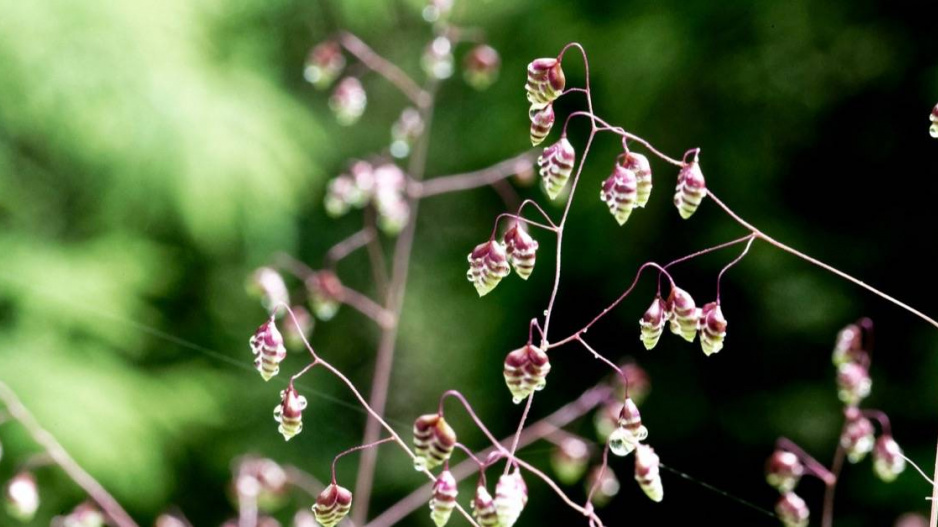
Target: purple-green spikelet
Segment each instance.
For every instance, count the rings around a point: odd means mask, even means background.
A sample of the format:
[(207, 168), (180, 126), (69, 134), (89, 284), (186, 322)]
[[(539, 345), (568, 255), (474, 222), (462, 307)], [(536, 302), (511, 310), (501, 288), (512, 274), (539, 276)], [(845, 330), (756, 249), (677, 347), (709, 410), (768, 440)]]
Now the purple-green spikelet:
[(418, 417), (415, 421), (413, 430), (414, 438), (414, 464), (415, 470), (421, 471), (425, 469), (432, 469), (442, 464), (450, 458), (457, 440), (455, 432), (440, 414), (428, 414)]
[(565, 86), (565, 77), (560, 62), (555, 58), (542, 58), (532, 61), (527, 67), (527, 81), (525, 87), (527, 94), (527, 98), (533, 108), (542, 108), (555, 100), (562, 93)]
[(710, 302), (702, 307), (699, 321), (700, 341), (704, 353), (708, 356), (718, 352), (723, 348), (723, 344), (726, 334), (727, 322), (723, 314), (719, 303), (715, 302)]
[(501, 60), (498, 52), (490, 46), (485, 44), (479, 44), (474, 47), (467, 53), (463, 62), (463, 75), (466, 82), (472, 87), (478, 90), (483, 90), (489, 87), (497, 80), (501, 63)]
[(637, 202), (637, 177), (635, 172), (624, 167), (620, 164), (616, 164), (611, 175), (602, 184), (600, 195), (601, 200), (605, 202), (620, 227), (625, 224)]
[(672, 289), (667, 302), (670, 324), (670, 328), (673, 333), (679, 335), (689, 342), (693, 342), (696, 336), (699, 314), (694, 301), (689, 293), (675, 286)]
[(644, 208), (648, 201), (652, 190), (652, 173), (648, 159), (644, 155), (632, 152), (627, 152), (622, 163), (623, 167), (634, 172), (636, 176), (637, 193), (635, 207)]
[(531, 122), (530, 127), (530, 139), (533, 147), (542, 143), (549, 134), (555, 121), (555, 115), (552, 104), (549, 104), (542, 108), (532, 108), (529, 112), (529, 118)]
[(656, 296), (652, 303), (643, 315), (639, 322), (641, 329), (641, 339), (647, 350), (653, 349), (659, 340), (668, 316), (668, 309), (666, 304), (660, 296)]
[(807, 527), (809, 518), (809, 510), (804, 500), (794, 493), (789, 491), (782, 494), (779, 500), (776, 504), (775, 510), (778, 517), (785, 527)]
[(307, 58), (303, 74), (304, 78), (318, 89), (324, 89), (331, 85), (345, 67), (346, 61), (342, 53), (340, 45), (334, 41), (325, 41), (312, 48)]
[(352, 493), (346, 488), (339, 486), (335, 483), (331, 483), (318, 496), (315, 503), (312, 508), (316, 520), (323, 527), (333, 527), (348, 515), (352, 501)]
[(279, 373), (279, 364), (284, 360), (286, 353), (282, 335), (278, 330), (273, 315), (266, 322), (259, 327), (249, 341), (250, 346), (255, 358), (254, 365), (266, 382), (274, 376)]
[(519, 469), (500, 476), (496, 485), (494, 501), (499, 527), (513, 527), (527, 503), (528, 499), (528, 491)]
[(539, 246), (538, 242), (530, 236), (523, 227), (516, 223), (505, 234), (503, 240), (508, 261), (520, 278), (527, 280), (533, 271), (536, 261), (536, 252)]
[(506, 248), (501, 242), (490, 240), (475, 247), (468, 257), (470, 267), (467, 273), (467, 278), (475, 287), (480, 297), (485, 295), (492, 291), (504, 277), (510, 273), (510, 268), (507, 258)]
[(877, 440), (872, 453), (874, 471), (879, 478), (886, 482), (891, 482), (895, 480), (898, 475), (904, 471), (906, 463), (901, 448), (891, 435), (887, 434), (882, 434)]
[(286, 389), (281, 392), (281, 404), (276, 407), (274, 411), (274, 418), (279, 424), (278, 431), (283, 435), (284, 439), (288, 441), (293, 437), (301, 432), (303, 428), (302, 417), (302, 412), (307, 407), (307, 402), (306, 398), (297, 392), (291, 383)]
[(510, 352), (506, 357), (504, 364), (504, 378), (513, 398), (513, 403), (518, 404), (535, 391), (543, 389), (546, 384), (546, 377), (551, 368), (547, 353), (532, 344), (528, 344), (523, 347)]
[(537, 161), (539, 167), (539, 171), (545, 191), (551, 199), (555, 199), (561, 192), (571, 176), (575, 160), (575, 151), (572, 145), (564, 135), (560, 140), (545, 149)]
[(473, 516), (481, 527), (499, 527), (499, 520), (493, 498), (484, 486), (480, 483), (477, 487), (475, 496), (471, 504), (472, 512)]
[(696, 159), (688, 163), (684, 164), (679, 173), (673, 201), (680, 215), (683, 219), (687, 219), (691, 217), (707, 194), (707, 190), (704, 176)]
[(367, 95), (360, 81), (354, 77), (346, 77), (337, 84), (329, 100), (329, 106), (335, 115), (339, 124), (346, 126), (351, 125), (358, 121), (364, 112), (367, 102)]
[(793, 490), (804, 473), (804, 467), (796, 454), (785, 450), (776, 449), (766, 462), (766, 480), (771, 486), (784, 493)]
[(635, 478), (641, 488), (650, 499), (656, 502), (662, 501), (663, 497), (663, 487), (660, 475), (660, 462), (658, 456), (651, 447), (640, 443), (636, 448), (635, 465)]
[(444, 469), (437, 478), (433, 486), (432, 495), (429, 504), (431, 511), (431, 518), (438, 527), (443, 527), (449, 520), (456, 505), (456, 501), (458, 493), (457, 481), (448, 469)]

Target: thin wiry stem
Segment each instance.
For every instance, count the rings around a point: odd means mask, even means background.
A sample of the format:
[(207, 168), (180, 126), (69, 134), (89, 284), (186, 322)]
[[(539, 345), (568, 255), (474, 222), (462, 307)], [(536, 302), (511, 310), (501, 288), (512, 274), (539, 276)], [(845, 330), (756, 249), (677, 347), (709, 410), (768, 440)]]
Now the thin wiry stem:
[(716, 293), (716, 304), (720, 303), (721, 282), (722, 278), (727, 271), (738, 263), (748, 254), (753, 242), (756, 238), (752, 235), (741, 254), (735, 259), (730, 262), (724, 267), (720, 271), (717, 278)]
[(339, 43), (359, 60), (362, 64), (383, 77), (396, 87), (416, 105), (421, 108), (425, 108), (431, 105), (433, 97), (428, 91), (421, 88), (402, 70), (394, 64), (379, 55), (363, 41), (356, 36), (348, 32), (341, 32), (338, 36)]
[(370, 227), (365, 227), (338, 243), (328, 250), (324, 259), (324, 266), (334, 268), (337, 263), (355, 251), (369, 244), (376, 236), (376, 231)]
[(336, 484), (336, 465), (339, 459), (345, 456), (358, 451), (370, 449), (389, 442), (394, 441), (394, 437), (389, 437), (371, 443), (357, 446), (346, 450), (336, 455), (333, 460), (331, 468), (331, 480), (332, 484)]
[(55, 437), (43, 428), (22, 403), (13, 391), (4, 383), (0, 381), (0, 400), (4, 404), (9, 415), (23, 426), (36, 443), (40, 445), (54, 462), (99, 505), (104, 513), (119, 527), (137, 527), (136, 523), (113, 496), (69, 455)]
[(517, 173), (522, 169), (531, 170), (536, 154), (529, 151), (486, 168), (466, 173), (435, 177), (422, 182), (415, 182), (410, 185), (409, 191), (413, 197), (421, 199), (442, 194), (463, 191), (490, 185), (507, 178)]

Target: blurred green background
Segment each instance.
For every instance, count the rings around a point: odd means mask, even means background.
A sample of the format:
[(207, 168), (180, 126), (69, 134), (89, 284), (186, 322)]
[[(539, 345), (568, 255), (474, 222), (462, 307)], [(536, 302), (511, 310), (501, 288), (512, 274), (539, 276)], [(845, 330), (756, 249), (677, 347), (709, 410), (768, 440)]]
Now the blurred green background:
[[(326, 249), (359, 227), (359, 218), (328, 219), (321, 209), (325, 183), (348, 163), (387, 148), (390, 127), (407, 101), (376, 75), (364, 76), (369, 108), (358, 125), (339, 128), (327, 106), (328, 93), (316, 92), (301, 76), (308, 48), (345, 27), (420, 79), (420, 53), (432, 35), (417, 0), (175, 0), (124, 2), (0, 1), (0, 348), (0, 375), (63, 445), (144, 524), (174, 504), (196, 525), (217, 525), (235, 514), (227, 496), (231, 459), (252, 452), (297, 465), (325, 480), (333, 454), (359, 442), (364, 418), (343, 386), (319, 370), (304, 378), (301, 390), (310, 400), (303, 434), (284, 444), (271, 417), (285, 375), (266, 385), (252, 368), (247, 340), (266, 314), (243, 286), (250, 272), (282, 250), (318, 267)], [(770, 0), (753, 2), (627, 1), (562, 2), (457, 0), (454, 22), (480, 28), (504, 60), (500, 80), (486, 92), (475, 92), (456, 76), (440, 90), (428, 165), (429, 176), (481, 168), (528, 149), (525, 64), (577, 40), (589, 51), (596, 112), (675, 155), (699, 145), (709, 186), (731, 207), (767, 232), (933, 314), (938, 142), (928, 137), (928, 113), (938, 98), (938, 5), (913, 2)], [(651, 279), (588, 336), (591, 343), (612, 358), (634, 356), (650, 373), (653, 388), (642, 413), (662, 462), (768, 510), (777, 496), (763, 481), (762, 465), (780, 434), (792, 438), (825, 463), (832, 455), (841, 421), (829, 355), (837, 329), (863, 315), (877, 321), (873, 394), (867, 404), (892, 416), (895, 436), (910, 457), (930, 467), (938, 433), (938, 331), (880, 299), (759, 242), (724, 281), (723, 306), (730, 327), (725, 350), (712, 358), (668, 335), (652, 353), (641, 349), (636, 322), (654, 293)], [(483, 189), (428, 200), (422, 205), (388, 414), (402, 433), (450, 387), (463, 391), (498, 435), (509, 434), (520, 415), (501, 379), (503, 355), (525, 342), (528, 320), (544, 309), (552, 280), (553, 243), (543, 235), (538, 266), (529, 282), (509, 278), (481, 301), (465, 279), (466, 255), (489, 231), (503, 205), (494, 191)], [(653, 162), (657, 183), (650, 204), (619, 229), (594, 193), (618, 152), (615, 138), (599, 136), (572, 209), (553, 335), (573, 332), (627, 286), (642, 261), (670, 259), (745, 234), (709, 201), (686, 223), (672, 210), (670, 166)], [(613, 460), (623, 490), (601, 514), (611, 524), (642, 519), (671, 524), (710, 519), (732, 525), (774, 525), (776, 520), (665, 471), (665, 502), (651, 504), (631, 480), (632, 460)], [(891, 485), (877, 481), (868, 462), (846, 468), (837, 496), (837, 525), (889, 524), (904, 511), (927, 511), (930, 486), (910, 470)], [(344, 307), (333, 322), (318, 324), (312, 339), (316, 348), (367, 392), (378, 331), (358, 314)], [(606, 373), (602, 366), (573, 345), (553, 354), (555, 373), (533, 406), (534, 419), (569, 401)], [(423, 482), (404, 457), (388, 448), (382, 451), (373, 510), (378, 512)], [(43, 502), (35, 526), (74, 506), (83, 496), (56, 468), (38, 470)], [(730, 250), (680, 266), (675, 278), (701, 302), (711, 297), (716, 273), (736, 252)], [(529, 478), (532, 497), (519, 525), (582, 524), (582, 520)], [(37, 449), (15, 424), (4, 424), (0, 482)], [(367, 257), (361, 252), (340, 264), (342, 279), (369, 294)], [(808, 480), (798, 490), (819, 518), (823, 486)], [(452, 420), (464, 442), (481, 448), (485, 442), (455, 410)], [(572, 54), (565, 64), (569, 86), (583, 85), (582, 63)], [(527, 449), (526, 458), (546, 467), (550, 446), (542, 443)], [(352, 488), (356, 464), (352, 457), (339, 464), (340, 482)], [(557, 105), (558, 121), (584, 103), (573, 94)], [(303, 497), (277, 514), (284, 520), (310, 501)], [(306, 364), (298, 352), (283, 363), (289, 373)], [(585, 122), (571, 127), (573, 144), (583, 145)], [(431, 525), (423, 508), (403, 523)], [(548, 203), (536, 186), (518, 192)], [(592, 433), (588, 417), (572, 429)]]

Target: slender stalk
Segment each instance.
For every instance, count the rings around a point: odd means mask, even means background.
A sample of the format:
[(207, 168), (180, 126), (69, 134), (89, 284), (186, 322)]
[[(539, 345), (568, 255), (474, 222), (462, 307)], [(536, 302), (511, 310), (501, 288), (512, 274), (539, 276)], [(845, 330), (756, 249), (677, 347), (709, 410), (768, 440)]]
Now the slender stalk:
[[(384, 308), (392, 314), (396, 322), (392, 325), (383, 329), (379, 342), (375, 370), (370, 393), (371, 406), (380, 417), (384, 415), (393, 364), (393, 359), (401, 311), (403, 306), (410, 260), (415, 236), (419, 200), (410, 198), (410, 216), (395, 245), (392, 269), (392, 275)], [(355, 524), (360, 525), (365, 523), (373, 485), (377, 454), (377, 450), (367, 450), (362, 455), (356, 482), (356, 499), (351, 516)], [(425, 173), (427, 155), (434, 108), (433, 101), (438, 83), (431, 81), (428, 91), (431, 101), (421, 108), (422, 119), (425, 124), (422, 134), (418, 139), (412, 155), (408, 172), (412, 180), (419, 182)], [(372, 419), (366, 421), (363, 443), (369, 443), (377, 440), (380, 430), (379, 423)]]
[(326, 267), (334, 268), (337, 263), (355, 251), (369, 244), (376, 236), (376, 231), (372, 228), (367, 226), (336, 244), (328, 250), (324, 259)]
[(338, 36), (339, 43), (367, 67), (383, 77), (396, 87), (416, 105), (421, 108), (429, 107), (432, 103), (433, 96), (426, 90), (421, 88), (402, 70), (394, 64), (379, 55), (359, 38), (349, 32), (341, 32)]
[(336, 485), (336, 465), (339, 459), (352, 453), (364, 450), (371, 449), (388, 442), (394, 441), (393, 436), (367, 444), (361, 445), (345, 450), (334, 457), (331, 468), (331, 482)]
[(119, 527), (137, 527), (136, 523), (113, 496), (72, 458), (55, 438), (40, 425), (15, 394), (5, 383), (0, 382), (0, 399), (4, 404), (9, 415), (21, 424), (37, 444), (44, 448), (51, 459), (100, 506), (103, 512)]
[[(376, 236), (371, 239), (367, 245), (367, 250), (375, 286), (376, 294), (378, 298), (386, 298), (388, 283), (388, 274), (384, 251), (380, 239)], [(364, 221), (367, 227), (373, 230), (377, 230), (376, 213), (373, 207), (366, 207), (364, 214)]]
[(413, 184), (410, 190), (411, 195), (416, 198), (425, 198), (437, 195), (473, 189), (493, 184), (513, 175), (519, 171), (519, 167), (523, 166), (530, 168), (535, 158), (535, 153), (529, 151), (486, 168), (462, 174), (435, 177), (426, 181)]

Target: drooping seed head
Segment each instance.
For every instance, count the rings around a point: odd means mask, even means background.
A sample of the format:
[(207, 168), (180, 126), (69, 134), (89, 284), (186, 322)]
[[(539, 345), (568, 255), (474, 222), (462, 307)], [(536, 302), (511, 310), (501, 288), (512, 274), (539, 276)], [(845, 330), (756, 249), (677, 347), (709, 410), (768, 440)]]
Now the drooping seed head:
[(556, 446), (552, 452), (551, 459), (551, 466), (557, 477), (560, 482), (569, 485), (573, 484), (583, 476), (587, 468), (589, 460), (589, 446), (582, 440), (575, 437), (566, 437)]
[(248, 288), (251, 293), (260, 297), (262, 305), (271, 313), (281, 304), (288, 304), (290, 300), (288, 291), (282, 276), (275, 270), (269, 267), (260, 267), (253, 272), (249, 281)]
[(555, 199), (561, 192), (570, 178), (575, 161), (575, 150), (566, 137), (562, 137), (557, 142), (546, 148), (538, 159), (539, 172), (546, 192), (551, 199)]
[(344, 126), (351, 125), (358, 121), (364, 112), (367, 102), (367, 95), (360, 81), (354, 77), (346, 77), (339, 82), (333, 92), (329, 100), (329, 106), (335, 115), (338, 123)]
[(618, 425), (631, 433), (636, 441), (642, 441), (648, 437), (648, 430), (642, 423), (641, 415), (637, 406), (631, 397), (627, 397), (620, 412), (618, 419)]
[(281, 391), (281, 403), (274, 409), (274, 418), (279, 424), (278, 431), (283, 435), (284, 439), (288, 441), (293, 437), (301, 432), (303, 428), (302, 419), (302, 413), (307, 405), (307, 399), (298, 393), (291, 383), (285, 390)]
[(527, 81), (525, 87), (527, 94), (527, 98), (533, 108), (541, 108), (552, 102), (560, 96), (565, 86), (565, 77), (560, 62), (555, 58), (541, 58), (533, 61), (528, 65), (527, 74)]
[(266, 322), (259, 327), (249, 341), (252, 352), (255, 356), (254, 365), (266, 382), (279, 373), (279, 365), (284, 359), (287, 352), (283, 342), (283, 338), (276, 326), (274, 316), (271, 316)]
[(455, 446), (457, 439), (455, 432), (440, 414), (426, 414), (415, 419), (413, 431), (414, 437), (414, 464), (415, 470), (420, 471), (427, 469), (432, 469), (442, 464), (449, 459)]
[(845, 449), (848, 459), (851, 463), (856, 463), (862, 460), (874, 447), (874, 428), (871, 422), (857, 412), (853, 417), (848, 419), (840, 439), (841, 446)]
[(351, 507), (352, 498), (352, 494), (349, 490), (334, 483), (330, 483), (317, 497), (316, 502), (312, 508), (316, 520), (323, 527), (333, 527), (346, 517)]
[(346, 61), (342, 53), (340, 45), (334, 41), (325, 41), (312, 48), (306, 60), (303, 75), (305, 79), (318, 89), (325, 89), (336, 79), (345, 67)]
[(536, 261), (536, 252), (539, 246), (538, 242), (517, 222), (505, 234), (503, 241), (505, 246), (508, 261), (519, 277), (525, 280), (532, 274)]
[(313, 312), (321, 320), (326, 321), (330, 320), (335, 316), (344, 297), (344, 287), (335, 273), (329, 270), (320, 270), (309, 276), (305, 283)]
[(867, 364), (866, 355), (862, 345), (862, 330), (858, 324), (849, 324), (838, 333), (832, 356), (832, 361), (836, 367), (851, 362), (863, 364)]
[(39, 505), (39, 497), (37, 484), (34, 476), (30, 472), (22, 471), (9, 480), (6, 486), (4, 496), (7, 513), (14, 518), (24, 523), (28, 522), (34, 517)]
[(705, 355), (709, 356), (720, 351), (723, 347), (723, 343), (726, 335), (727, 322), (723, 315), (720, 305), (716, 302), (711, 302), (704, 305), (701, 311), (699, 322), (700, 339), (702, 348)]
[(408, 107), (404, 109), (399, 117), (392, 126), (391, 130), (392, 142), (390, 147), (390, 151), (393, 156), (397, 158), (406, 158), (410, 153), (411, 147), (416, 139), (423, 133), (424, 127), (424, 123), (420, 113), (416, 108)]
[(776, 503), (775, 510), (777, 515), (785, 527), (807, 527), (809, 516), (809, 510), (804, 500), (792, 492), (786, 492), (781, 495), (780, 500)]
[(533, 147), (542, 143), (549, 134), (555, 121), (555, 115), (552, 104), (548, 104), (542, 108), (532, 108), (529, 112), (529, 117), (531, 122), (530, 127), (530, 139)]
[(645, 155), (632, 152), (627, 152), (622, 163), (623, 167), (634, 172), (636, 176), (637, 193), (635, 206), (643, 208), (647, 203), (652, 190), (652, 173), (649, 161)]
[(901, 448), (891, 435), (886, 434), (882, 434), (877, 440), (872, 453), (874, 471), (879, 478), (886, 482), (892, 482), (904, 471), (906, 463)]
[(866, 366), (851, 362), (839, 365), (836, 380), (838, 393), (838, 397), (845, 405), (856, 405), (870, 394), (872, 382)]
[(483, 485), (479, 484), (477, 487), (475, 496), (471, 504), (472, 512), (473, 516), (481, 527), (499, 527), (499, 520), (493, 498)]
[(510, 273), (510, 268), (507, 258), (506, 247), (501, 243), (494, 240), (477, 245), (468, 256), (470, 267), (467, 273), (467, 278), (474, 286), (480, 297), (485, 295), (492, 291), (504, 277)]
[(463, 73), (465, 81), (472, 87), (478, 90), (485, 90), (497, 80), (501, 63), (500, 56), (496, 50), (490, 46), (483, 44), (479, 44), (470, 50), (465, 57), (463, 65)]
[(611, 175), (602, 183), (600, 198), (607, 206), (617, 222), (621, 226), (625, 224), (637, 202), (637, 177), (635, 172), (624, 167), (620, 164), (616, 164)]
[(523, 347), (510, 352), (506, 357), (504, 364), (504, 378), (513, 398), (514, 404), (519, 404), (535, 391), (543, 389), (546, 384), (546, 377), (551, 368), (547, 353), (532, 344), (528, 344)]
[(652, 447), (640, 443), (636, 448), (635, 465), (635, 478), (641, 488), (650, 499), (656, 502), (662, 501), (663, 497), (663, 487), (660, 475), (660, 462)]
[(938, 104), (932, 111), (930, 117), (932, 123), (929, 130), (931, 137), (938, 138)]
[(431, 518), (438, 527), (443, 527), (449, 520), (456, 505), (456, 501), (458, 493), (457, 483), (451, 472), (447, 469), (442, 471), (434, 483), (432, 491), (432, 496), (429, 503), (429, 507), (431, 511)]
[(440, 80), (446, 79), (452, 76), (454, 69), (454, 60), (452, 52), (452, 43), (446, 36), (438, 36), (426, 46), (421, 62), (423, 68), (428, 77)]
[(617, 495), (621, 487), (620, 483), (611, 467), (607, 466), (598, 465), (593, 467), (585, 481), (585, 492), (588, 494), (592, 488), (596, 489), (592, 497), (592, 503), (598, 507), (602, 507), (609, 503), (612, 498)]
[(501, 475), (496, 485), (494, 501), (499, 527), (512, 527), (516, 523), (528, 500), (528, 489), (517, 467), (512, 473)]
[(781, 492), (787, 492), (793, 490), (804, 473), (804, 466), (794, 453), (779, 449), (776, 449), (766, 462), (766, 479), (769, 484)]
[(705, 180), (699, 164), (696, 160), (684, 164), (679, 173), (673, 202), (684, 220), (691, 217), (707, 194), (707, 190)]
[(668, 309), (666, 304), (660, 296), (656, 296), (652, 303), (643, 315), (639, 322), (641, 329), (641, 339), (647, 350), (653, 349), (659, 340), (666, 322), (668, 313)]
[(698, 310), (693, 299), (689, 293), (675, 286), (672, 289), (667, 302), (667, 309), (669, 314), (670, 326), (672, 333), (679, 335), (689, 342), (693, 342), (696, 335), (699, 316)]

